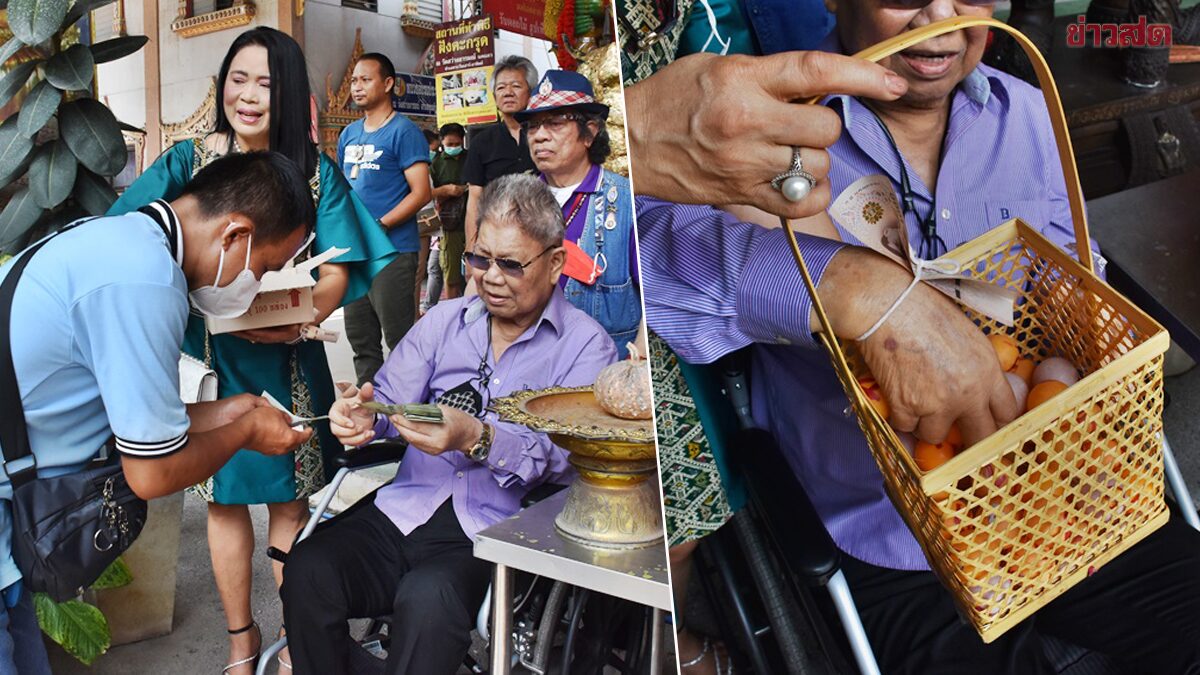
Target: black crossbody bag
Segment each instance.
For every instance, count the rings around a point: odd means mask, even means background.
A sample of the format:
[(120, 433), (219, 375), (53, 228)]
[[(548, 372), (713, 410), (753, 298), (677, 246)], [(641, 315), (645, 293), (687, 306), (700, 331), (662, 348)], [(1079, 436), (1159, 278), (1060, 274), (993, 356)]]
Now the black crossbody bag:
[[(13, 267), (0, 286), (0, 441), (5, 461), (4, 468), (12, 483), (12, 553), (29, 590), (46, 593), (56, 601), (68, 600), (95, 581), (114, 560), (131, 545), (145, 525), (148, 504), (132, 492), (126, 480), (112, 438), (98, 458), (80, 472), (48, 478), (38, 478), (36, 460), (32, 455), (13, 361), (10, 330), (13, 300), (18, 279), (33, 255), (51, 238), (47, 238), (10, 263)], [(27, 457), (30, 466), (17, 470), (15, 463)]]

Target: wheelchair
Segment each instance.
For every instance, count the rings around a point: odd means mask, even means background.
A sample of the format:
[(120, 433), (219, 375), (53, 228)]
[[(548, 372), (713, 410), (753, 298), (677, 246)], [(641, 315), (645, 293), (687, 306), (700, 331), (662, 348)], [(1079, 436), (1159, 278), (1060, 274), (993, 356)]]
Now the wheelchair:
[[(649, 671), (652, 610), (560, 582), (521, 573), (515, 576), (512, 587), (523, 591), (514, 602), (513, 632), (507, 636), (493, 636), (490, 629), (492, 589), (490, 585), (476, 615), (475, 633), (478, 637), (462, 665), (472, 673), (488, 673), (486, 653), (492, 639), (512, 639), (513, 669), (522, 668), (531, 673), (598, 673), (606, 667), (630, 675)], [(355, 471), (402, 461), (408, 445), (403, 442), (386, 440), (347, 450), (333, 460), (338, 469), (329, 486), (295, 542), (303, 541), (324, 523), (333, 521), (325, 515), (345, 478)], [(386, 666), (381, 654), (387, 650), (389, 617), (357, 617), (368, 620), (364, 634), (350, 654), (352, 672), (364, 675), (384, 674)], [(255, 675), (264, 675), (281, 650), (288, 645), (284, 635), (262, 652)], [(567, 487), (546, 483), (530, 491), (521, 501), (524, 508)], [(344, 515), (373, 502), (377, 489), (342, 511)], [(271, 546), (266, 555), (286, 565), (287, 554)]]
[[(750, 347), (729, 354), (708, 368), (715, 369), (727, 404), (731, 406), (739, 427), (726, 441), (731, 469), (742, 474), (749, 492), (746, 506), (697, 548), (694, 577), (701, 586), (696, 594), (714, 613), (715, 628), (723, 636), (738, 673), (857, 673), (877, 675), (880, 671), (840, 566), (841, 555), (771, 433), (757, 427), (750, 413), (749, 381)], [(1114, 675), (1119, 671), (1107, 657), (1045, 636), (1043, 640), (1048, 657), (1062, 675)], [(1177, 504), (1190, 525), (1200, 530), (1196, 509), (1164, 435), (1163, 446), (1166, 477)]]

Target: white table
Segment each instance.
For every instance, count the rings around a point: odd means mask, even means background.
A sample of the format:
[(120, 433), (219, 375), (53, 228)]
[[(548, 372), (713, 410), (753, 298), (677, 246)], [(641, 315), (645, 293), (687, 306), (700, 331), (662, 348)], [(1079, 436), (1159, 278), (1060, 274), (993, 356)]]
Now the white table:
[(663, 612), (672, 611), (672, 597), (668, 580), (666, 548), (660, 545), (625, 551), (613, 551), (589, 548), (563, 538), (555, 529), (554, 520), (563, 507), (567, 494), (564, 490), (479, 533), (474, 546), (475, 557), (494, 563), (491, 672), (498, 675), (509, 673), (511, 664), (512, 600), (511, 570), (515, 569), (549, 578), (654, 608), (651, 649), (652, 675), (661, 673)]

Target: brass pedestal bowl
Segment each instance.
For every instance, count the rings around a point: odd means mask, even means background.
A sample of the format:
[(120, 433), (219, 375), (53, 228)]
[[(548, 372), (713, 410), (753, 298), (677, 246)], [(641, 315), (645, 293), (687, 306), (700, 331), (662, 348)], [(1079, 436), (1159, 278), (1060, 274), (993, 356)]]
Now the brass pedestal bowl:
[(597, 402), (590, 386), (523, 391), (494, 401), (492, 406), (502, 420), (519, 424), (548, 435), (554, 443), (570, 452), (569, 460), (580, 476), (569, 488), (567, 500), (555, 522), (559, 533), (567, 539), (587, 546), (611, 549), (631, 549), (661, 543), (663, 536), (661, 501), (657, 478), (657, 465), (652, 420), (628, 420), (609, 415)]

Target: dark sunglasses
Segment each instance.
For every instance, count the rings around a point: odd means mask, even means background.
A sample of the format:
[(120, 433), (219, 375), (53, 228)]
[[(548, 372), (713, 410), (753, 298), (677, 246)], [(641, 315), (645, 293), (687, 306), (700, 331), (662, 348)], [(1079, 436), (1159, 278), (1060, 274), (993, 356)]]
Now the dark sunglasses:
[(493, 262), (497, 265), (504, 274), (513, 277), (519, 277), (523, 276), (525, 268), (533, 264), (538, 258), (559, 247), (557, 244), (549, 246), (531, 260), (523, 264), (515, 260), (507, 258), (493, 258), (476, 254), (470, 251), (462, 253), (464, 263), (475, 269), (485, 272), (489, 270)]

